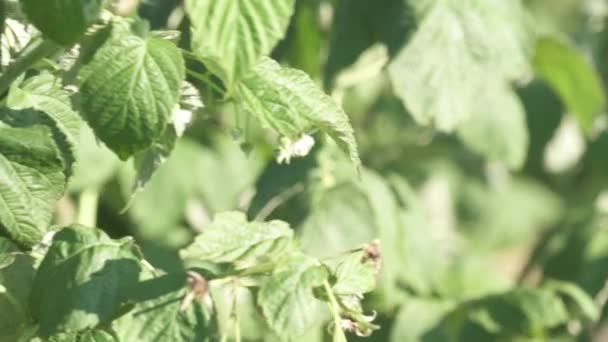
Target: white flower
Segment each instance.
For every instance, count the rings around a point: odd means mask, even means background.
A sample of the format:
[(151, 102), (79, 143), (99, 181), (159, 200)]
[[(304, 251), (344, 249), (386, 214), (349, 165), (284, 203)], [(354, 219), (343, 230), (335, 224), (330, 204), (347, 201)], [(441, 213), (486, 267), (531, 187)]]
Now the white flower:
[(292, 157), (302, 157), (307, 155), (315, 144), (314, 138), (312, 136), (304, 134), (297, 141), (293, 142), (288, 137), (282, 137), (280, 141), (280, 147), (279, 154), (277, 158), (277, 163), (285, 163), (289, 164)]

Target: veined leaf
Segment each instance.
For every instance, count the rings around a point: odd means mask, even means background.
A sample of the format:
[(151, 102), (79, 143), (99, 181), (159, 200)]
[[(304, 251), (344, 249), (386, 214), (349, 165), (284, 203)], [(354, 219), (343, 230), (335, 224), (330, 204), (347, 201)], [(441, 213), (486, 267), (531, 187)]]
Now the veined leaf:
[(519, 1), (447, 0), (435, 2), (411, 40), (389, 66), (389, 72), (395, 91), (417, 122), (424, 125), (433, 124), (440, 130), (451, 131), (461, 122), (469, 117), (476, 109), (475, 102), (480, 93), (485, 93), (485, 82), (488, 74), (499, 80), (507, 80), (520, 75), (528, 69), (527, 56), (527, 46), (529, 40), (524, 9)]
[(66, 177), (60, 151), (56, 144), (52, 128), (42, 123), (39, 113), (31, 111), (20, 111), (15, 114), (5, 109), (0, 114), (0, 228), (14, 241), (24, 247), (30, 247), (39, 242), (51, 221), (55, 202), (61, 197), (65, 189)]
[(317, 130), (321, 130), (330, 135), (349, 156), (354, 165), (358, 170), (360, 163), (355, 137), (347, 115), (343, 110), (332, 98), (327, 95), (302, 71), (282, 67), (275, 61), (269, 58), (262, 58), (252, 71), (248, 73), (238, 87), (238, 93), (245, 108), (259, 119), (263, 125), (271, 128), (292, 142), (296, 142), (303, 136), (311, 134)]
[(33, 24), (47, 37), (56, 42), (65, 45), (69, 45), (77, 41), (91, 23), (97, 18), (101, 11), (105, 0), (21, 0), (20, 2), (24, 11)]
[(257, 300), (262, 309), (263, 314), (270, 326), (279, 336), (290, 337), (301, 335), (314, 323), (319, 314), (319, 302), (313, 294), (313, 289), (322, 285), (328, 279), (328, 271), (322, 266), (317, 265), (315, 260), (299, 257), (276, 269), (272, 276), (262, 285), (259, 291)]
[(280, 221), (258, 222), (247, 222), (245, 214), (238, 212), (226, 212), (217, 215), (212, 223), (203, 229), (203, 231), (190, 246), (180, 252), (181, 258), (214, 263), (235, 263), (237, 267), (250, 266), (256, 262), (265, 259), (275, 259), (287, 251), (291, 247), (293, 232), (286, 223)]
[(225, 82), (231, 88), (237, 79), (253, 67), (260, 57), (268, 55), (279, 40), (283, 38), (294, 9), (295, 0), (186, 0), (186, 10), (190, 17), (193, 26), (192, 31), (192, 47), (196, 54), (204, 61), (205, 65)]
[(72, 167), (76, 158), (76, 146), (78, 146), (81, 121), (80, 116), (72, 108), (68, 92), (62, 88), (61, 81), (52, 75), (46, 73), (27, 79), (24, 83), (17, 87), (12, 87), (7, 98), (7, 106), (12, 109), (19, 110), (31, 108), (43, 112), (51, 118), (65, 141), (59, 141), (66, 167), (66, 173), (71, 177)]
[(372, 291), (375, 286), (375, 274), (373, 264), (364, 260), (364, 252), (355, 252), (340, 258), (335, 267), (334, 274), (336, 278), (335, 282), (332, 287), (333, 290), (336, 295), (350, 295), (361, 296), (365, 293)]
[(180, 310), (181, 303), (187, 291), (186, 284), (186, 274), (179, 274), (166, 275), (141, 282), (134, 290), (136, 304), (132, 311), (115, 322), (113, 328), (122, 341), (172, 341), (176, 342), (205, 341), (216, 341), (214, 324), (199, 298), (190, 303), (184, 310)]
[(95, 327), (100, 324), (107, 323), (117, 314), (129, 296), (130, 290), (139, 280), (140, 268), (140, 259), (132, 239), (112, 240), (102, 231), (92, 228), (74, 225), (60, 230), (54, 237), (53, 242), (39, 267), (34, 282), (30, 303), (33, 316), (39, 324), (39, 334), (43, 337), (51, 336), (59, 332), (77, 332)]
[(123, 160), (148, 147), (163, 134), (172, 113), (178, 103), (181, 85), (185, 77), (185, 68), (183, 58), (177, 47), (170, 42), (152, 37), (145, 39), (132, 35), (122, 35), (109, 40), (95, 55), (90, 63), (81, 71), (81, 112), (98, 137)]
[(534, 66), (539, 75), (543, 79), (557, 92), (584, 130), (589, 131), (596, 115), (600, 113), (606, 104), (606, 100), (601, 81), (590, 62), (586, 60), (584, 56), (572, 47), (556, 39), (545, 37), (537, 41), (534, 59)]

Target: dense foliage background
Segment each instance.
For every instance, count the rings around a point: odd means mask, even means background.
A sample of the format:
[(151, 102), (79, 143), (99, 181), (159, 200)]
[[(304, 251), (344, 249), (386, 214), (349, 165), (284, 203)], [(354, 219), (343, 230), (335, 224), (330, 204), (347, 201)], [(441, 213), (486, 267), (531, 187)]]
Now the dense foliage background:
[[(608, 1), (592, 0), (297, 0), (284, 37), (270, 55), (283, 65), (303, 70), (344, 109), (354, 130), (362, 166), (357, 168), (357, 157), (351, 146), (339, 146), (320, 132), (310, 132), (315, 144), (309, 154), (280, 139), (273, 121), (257, 120), (250, 112), (254, 105), (230, 100), (230, 83), (240, 71), (238, 62), (234, 69), (216, 71), (211, 59), (188, 56), (218, 43), (191, 45), (204, 40), (193, 0), (189, 14), (181, 0), (120, 1), (109, 7), (114, 14), (149, 23), (149, 29), (180, 31), (171, 38), (184, 51), (190, 88), (182, 91), (181, 104), (185, 131), (170, 154), (154, 160), (160, 167), (142, 171), (140, 161), (121, 161), (134, 153), (119, 143), (109, 149), (99, 141), (120, 141), (129, 137), (105, 136), (82, 125), (76, 153), (76, 165), (65, 196), (56, 204), (52, 220), (57, 227), (77, 223), (99, 227), (114, 239), (133, 236), (147, 261), (161, 273), (184, 274), (190, 267), (179, 254), (199, 233), (233, 219), (244, 224), (245, 218), (216, 215), (226, 211), (242, 211), (250, 221), (281, 220), (289, 224), (302, 251), (321, 260), (342, 256), (345, 251), (374, 248), (379, 241), (381, 260), (375, 290), (364, 297), (363, 311), (379, 328), (369, 336), (347, 319), (342, 320), (349, 341), (608, 341), (608, 230), (608, 124), (605, 85), (608, 80)], [(211, 289), (214, 319), (195, 334), (181, 334), (184, 340), (219, 339), (253, 341), (279, 341), (275, 326), (264, 319), (251, 291), (220, 286)], [(14, 300), (23, 294), (3, 297), (15, 272), (30, 277), (19, 258), (0, 261), (0, 341), (14, 341), (17, 335), (1, 335), (18, 323)], [(290, 338), (295, 341), (331, 341), (333, 326), (328, 311), (322, 308), (305, 317), (288, 317), (307, 333)], [(2, 64), (6, 66), (35, 29), (9, 20), (2, 38)], [(116, 320), (112, 329), (125, 341), (138, 336), (128, 319)], [(60, 70), (63, 63), (71, 63), (69, 55), (39, 62), (35, 70)], [(92, 96), (104, 89), (80, 87), (87, 107), (104, 106)], [(19, 94), (11, 89), (7, 104), (21, 104)], [(181, 300), (183, 293), (162, 293), (169, 302)], [(104, 340), (92, 330), (82, 340)], [(264, 81), (261, 76), (245, 86), (253, 89)], [(122, 241), (113, 253), (128, 255)], [(185, 276), (167, 281), (183, 286)], [(119, 274), (129, 274), (129, 263), (121, 266)], [(248, 50), (246, 43), (224, 48)], [(271, 62), (266, 71), (279, 73)], [(61, 32), (57, 37), (74, 40)], [(263, 6), (251, 0), (249, 6)]]

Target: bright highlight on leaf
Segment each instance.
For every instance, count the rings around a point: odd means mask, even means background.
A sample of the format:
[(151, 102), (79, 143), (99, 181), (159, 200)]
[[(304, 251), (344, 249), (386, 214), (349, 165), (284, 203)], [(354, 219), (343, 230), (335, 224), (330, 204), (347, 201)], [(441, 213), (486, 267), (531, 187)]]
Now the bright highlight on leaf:
[(576, 118), (583, 129), (589, 132), (596, 117), (604, 108), (606, 104), (605, 93), (601, 81), (593, 67), (582, 54), (567, 44), (554, 38), (544, 37), (537, 41), (535, 55), (533, 60), (535, 69), (541, 78), (545, 80), (559, 95), (569, 110)]
[(325, 94), (304, 72), (280, 66), (277, 62), (269, 58), (262, 58), (252, 71), (248, 73), (238, 87), (239, 96), (245, 109), (261, 121), (264, 126), (271, 128), (284, 137), (293, 142), (299, 141), (303, 135), (309, 135), (319, 130), (331, 136), (349, 156), (354, 166), (359, 169), (360, 162), (353, 130), (344, 111), (332, 98)]
[(148, 147), (163, 134), (179, 99), (180, 89), (185, 76), (184, 62), (180, 52), (172, 43), (153, 37), (145, 39), (133, 35), (116, 37), (107, 42), (95, 55), (92, 60), (81, 73), (81, 112), (98, 137), (123, 160)]
[(252, 68), (261, 57), (269, 54), (271, 50), (285, 34), (290, 19), (294, 9), (295, 0), (186, 0), (186, 9), (192, 24), (192, 46), (194, 51), (204, 62), (207, 67), (217, 75), (231, 88), (239, 78)]

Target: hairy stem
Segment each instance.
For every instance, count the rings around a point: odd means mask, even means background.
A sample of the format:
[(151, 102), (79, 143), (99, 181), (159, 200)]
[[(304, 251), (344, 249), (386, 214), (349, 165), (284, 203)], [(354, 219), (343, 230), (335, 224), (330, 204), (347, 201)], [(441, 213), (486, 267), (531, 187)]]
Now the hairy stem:
[(4, 94), (10, 87), (14, 81), (37, 62), (61, 50), (61, 47), (52, 42), (39, 37), (32, 40), (21, 52), (18, 58), (11, 64), (7, 68), (0, 76), (0, 94)]

